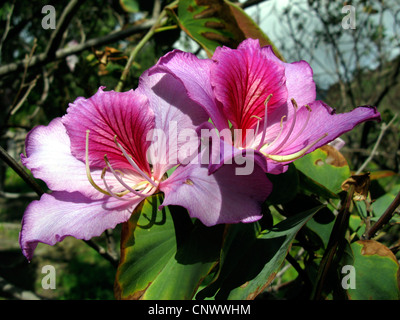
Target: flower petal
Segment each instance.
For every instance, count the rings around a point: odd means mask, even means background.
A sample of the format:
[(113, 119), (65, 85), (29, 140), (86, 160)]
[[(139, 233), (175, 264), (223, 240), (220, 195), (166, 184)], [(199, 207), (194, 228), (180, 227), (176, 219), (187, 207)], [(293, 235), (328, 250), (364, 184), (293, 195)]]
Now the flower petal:
[[(102, 198), (104, 195), (99, 192), (89, 183), (84, 162), (76, 158), (71, 154), (70, 141), (65, 128), (60, 118), (56, 118), (50, 122), (48, 126), (38, 126), (29, 132), (26, 139), (26, 156), (22, 154), (21, 157), (22, 164), (30, 170), (35, 178), (43, 180), (50, 189), (54, 191), (62, 191), (73, 192), (78, 191), (90, 198)], [(121, 185), (112, 174), (107, 174), (107, 182), (114, 192), (120, 192)], [(104, 188), (101, 176), (103, 170), (91, 168), (91, 175), (95, 183)], [(143, 180), (131, 170), (130, 172), (124, 172), (126, 176), (133, 179), (137, 176), (137, 182)]]
[(222, 107), (220, 106), (215, 98), (210, 81), (210, 69), (213, 62), (208, 59), (199, 59), (193, 54), (176, 50), (175, 50), (162, 57), (156, 65), (151, 71), (151, 75), (157, 72), (168, 73), (177, 79), (182, 82), (187, 91), (187, 95), (194, 101), (204, 108), (218, 130), (221, 130), (228, 127), (228, 123), (226, 118), (222, 112)]
[(85, 161), (86, 130), (90, 130), (89, 141), (89, 161), (91, 166), (96, 166), (101, 168), (105, 167), (104, 155), (107, 155), (111, 163), (117, 168), (121, 169), (123, 168), (132, 169), (132, 167), (128, 162), (114, 142), (115, 135), (118, 141), (132, 158), (142, 171), (150, 174), (150, 169), (146, 157), (146, 153), (149, 143), (146, 139), (148, 131), (154, 127), (154, 116), (150, 108), (146, 97), (132, 90), (123, 93), (111, 91), (105, 92), (100, 88), (97, 93), (88, 99), (80, 98), (76, 99), (74, 103), (70, 104), (66, 114), (62, 119), (71, 140), (71, 146), (72, 154), (80, 160)]
[[(187, 150), (197, 154), (199, 142), (196, 131), (196, 128), (203, 123), (208, 121), (209, 117), (203, 108), (188, 97), (186, 90), (182, 83), (171, 75), (163, 73), (154, 73), (150, 75), (147, 71), (141, 75), (139, 83), (138, 91), (148, 97), (151, 109), (154, 111), (155, 117), (154, 135), (158, 135), (149, 150), (149, 157), (153, 167), (153, 176), (160, 179), (165, 172), (182, 161), (185, 161), (187, 154), (181, 154), (181, 150)], [(189, 142), (186, 138), (192, 138)]]
[[(294, 98), (299, 106), (303, 106), (316, 100), (316, 86), (313, 77), (313, 71), (310, 65), (304, 60), (288, 63), (281, 61), (275, 54), (271, 46), (266, 46), (261, 48), (261, 52), (263, 56), (282, 65), (285, 69), (286, 85), (288, 93), (288, 99), (287, 104), (289, 115), (293, 112), (293, 108), (291, 108), (291, 99)], [(250, 39), (246, 41), (254, 41), (258, 42), (259, 41)], [(242, 45), (247, 44), (244, 41)]]
[(251, 174), (247, 175), (237, 175), (236, 170), (239, 166), (234, 164), (230, 165), (225, 165), (213, 174), (209, 175), (207, 165), (201, 164), (191, 164), (178, 167), (171, 176), (160, 184), (160, 190), (165, 193), (165, 198), (162, 205), (178, 205), (186, 208), (191, 216), (200, 219), (207, 226), (225, 223), (254, 222), (262, 217), (261, 206), (272, 190), (272, 186), (262, 169), (257, 165)]
[(107, 229), (112, 229), (118, 224), (128, 220), (132, 212), (142, 199), (138, 198), (132, 201), (128, 202), (121, 201), (110, 197), (94, 201), (77, 192), (72, 193), (64, 192), (54, 192), (51, 194), (43, 194), (40, 200), (34, 201), (27, 207), (22, 222), (22, 227), (19, 240), (23, 253), (29, 261), (32, 259), (35, 248), (39, 242), (51, 245), (61, 241), (68, 236), (72, 236), (78, 239), (88, 240), (93, 237), (99, 236)]
[(264, 102), (271, 93), (272, 97), (268, 103), (268, 113), (270, 114), (287, 101), (287, 92), (285, 84), (285, 69), (283, 65), (271, 59), (267, 59), (261, 52), (258, 41), (248, 40), (239, 45), (238, 49), (232, 49), (225, 47), (219, 47), (214, 51), (213, 60), (217, 62), (211, 67), (211, 83), (214, 88), (214, 92), (217, 99), (222, 103), (223, 107), (224, 113), (232, 123), (234, 128), (245, 129), (252, 128), (257, 123), (258, 119), (264, 117), (265, 111), (265, 107)]
[[(275, 144), (269, 147), (268, 146), (261, 149), (262, 152), (267, 154), (288, 155), (294, 154), (321, 138), (323, 138), (310, 148), (305, 154), (307, 154), (324, 145), (334, 140), (342, 134), (351, 130), (357, 125), (363, 122), (374, 120), (380, 121), (380, 115), (375, 107), (365, 106), (358, 107), (347, 113), (336, 114), (333, 109), (321, 101), (316, 101), (309, 105), (312, 111), (310, 111), (305, 107), (300, 108), (296, 115), (296, 120), (293, 131), (288, 140), (276, 154), (273, 149), (280, 144), (285, 138), (295, 117), (289, 119), (282, 133), (281, 138), (277, 140)], [(292, 162), (288, 160), (286, 163)]]

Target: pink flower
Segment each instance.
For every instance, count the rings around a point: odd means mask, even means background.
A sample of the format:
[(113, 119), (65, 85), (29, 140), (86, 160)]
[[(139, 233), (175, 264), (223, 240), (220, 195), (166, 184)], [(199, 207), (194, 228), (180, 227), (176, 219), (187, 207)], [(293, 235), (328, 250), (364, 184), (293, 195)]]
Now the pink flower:
[(202, 106), (212, 120), (212, 126), (209, 122), (204, 127), (209, 129), (213, 127), (219, 132), (220, 146), (214, 142), (214, 149), (218, 149), (213, 157), (215, 161), (209, 165), (210, 172), (215, 172), (224, 163), (241, 154), (253, 153), (257, 163), (270, 173), (280, 173), (287, 169), (287, 164), (334, 140), (342, 134), (352, 129), (359, 123), (370, 120), (380, 120), (380, 115), (374, 107), (359, 107), (347, 113), (338, 114), (330, 107), (321, 101), (316, 101), (316, 90), (311, 67), (304, 61), (285, 63), (278, 59), (270, 46), (260, 48), (258, 40), (248, 39), (240, 44), (237, 49), (222, 47), (217, 48), (212, 59), (201, 60), (192, 54), (175, 50), (162, 58), (152, 72), (166, 72), (172, 75), (184, 85), (188, 96)]
[[(170, 75), (159, 73), (151, 75), (146, 71), (141, 78), (138, 89), (122, 93), (111, 91), (105, 92), (102, 87), (90, 99), (78, 98), (69, 107), (65, 116), (55, 119), (47, 126), (37, 126), (26, 137), (26, 155), (21, 155), (22, 161), (35, 177), (44, 181), (52, 191), (29, 205), (24, 214), (20, 236), (20, 244), (26, 259), (31, 260), (38, 242), (53, 245), (68, 236), (86, 240), (99, 235), (104, 231), (128, 220), (136, 206), (147, 197), (159, 192), (164, 192), (164, 205), (183, 205), (192, 217), (197, 217), (208, 226), (220, 223), (250, 222), (261, 218), (261, 205), (271, 191), (271, 186), (262, 169), (257, 166), (251, 175), (243, 177), (235, 175), (236, 164), (224, 166), (214, 175), (208, 175), (208, 166), (193, 161), (199, 156), (193, 147), (183, 158), (175, 155), (189, 143), (184, 139), (180, 139), (180, 134), (186, 131), (194, 131), (209, 118), (205, 111), (190, 99), (181, 83)], [(179, 164), (170, 177), (166, 178), (165, 173)]]

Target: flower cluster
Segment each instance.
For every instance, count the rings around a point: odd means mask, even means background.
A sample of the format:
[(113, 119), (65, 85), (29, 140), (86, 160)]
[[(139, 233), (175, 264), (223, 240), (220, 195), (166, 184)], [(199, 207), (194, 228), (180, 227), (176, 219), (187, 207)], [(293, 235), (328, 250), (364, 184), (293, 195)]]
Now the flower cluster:
[(380, 116), (374, 107), (359, 107), (348, 113), (338, 114), (323, 102), (317, 100), (311, 67), (305, 61), (286, 63), (277, 58), (270, 47), (260, 47), (257, 40), (247, 39), (236, 49), (218, 47), (212, 59), (199, 59), (193, 54), (175, 50), (162, 57), (156, 65), (142, 74), (138, 88), (127, 92), (104, 91), (103, 86), (90, 99), (78, 98), (67, 108), (67, 114), (50, 122), (49, 126), (37, 126), (26, 137), (26, 155), (21, 155), (22, 162), (36, 178), (43, 180), (52, 191), (28, 206), (23, 218), (20, 243), (24, 254), (30, 261), (38, 242), (53, 245), (68, 236), (87, 240), (128, 220), (135, 209), (145, 198), (159, 192), (165, 194), (162, 206), (177, 205), (186, 208), (190, 216), (198, 219), (208, 226), (225, 223), (254, 222), (262, 217), (261, 207), (273, 188), (265, 173), (279, 174), (286, 170), (288, 163), (330, 142), (362, 122), (370, 120), (379, 120)]

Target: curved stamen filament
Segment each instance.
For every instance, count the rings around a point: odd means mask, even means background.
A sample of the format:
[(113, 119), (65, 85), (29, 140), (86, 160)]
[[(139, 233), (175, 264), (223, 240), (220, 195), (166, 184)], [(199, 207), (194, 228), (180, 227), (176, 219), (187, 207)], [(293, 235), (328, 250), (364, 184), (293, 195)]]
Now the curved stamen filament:
[(128, 161), (139, 174), (144, 178), (151, 184), (155, 187), (157, 188), (158, 186), (143, 170), (142, 171), (130, 156), (129, 156), (123, 147), (119, 144), (117, 140), (117, 136), (114, 136), (114, 141), (117, 146), (122, 152), (125, 157)]
[(255, 115), (253, 115), (249, 118), (254, 118), (258, 119), (256, 127), (255, 134), (254, 134), (252, 143), (255, 143), (256, 138), (258, 134), (260, 121), (263, 119)]
[(147, 195), (148, 194), (144, 194), (135, 190), (128, 185), (119, 177), (117, 173), (113, 168), (110, 163), (106, 155), (105, 154), (104, 159), (107, 165), (119, 183), (124, 186), (127, 190), (138, 196), (142, 197), (146, 197)]
[(280, 150), (286, 143), (290, 137), (293, 131), (296, 121), (297, 108), (298, 108), (296, 101), (292, 98), (291, 101), (293, 106), (295, 110), (294, 111), (293, 119), (291, 125), (291, 126), (285, 138), (281, 142), (272, 152), (275, 153), (280, 151)]
[(107, 191), (98, 186), (94, 181), (91, 175), (89, 163), (89, 136), (90, 130), (86, 130), (86, 135), (85, 154), (85, 160), (86, 174), (89, 181), (92, 186), (98, 191), (106, 195), (111, 196), (111, 194)]
[(272, 94), (269, 94), (264, 103), (265, 109), (264, 115), (264, 119), (262, 135), (260, 142), (256, 150), (259, 151), (262, 146), (266, 135), (268, 115), (268, 108), (267, 108), (269, 100), (272, 98)]
[(328, 132), (321, 137), (306, 147), (299, 151), (295, 153), (288, 155), (279, 155), (265, 154), (266, 157), (270, 158), (270, 159), (278, 162), (282, 162), (293, 161), (301, 157), (310, 149), (320, 141), (327, 136), (328, 136)]
[(122, 198), (122, 196), (130, 192), (128, 191), (127, 193), (126, 191), (122, 193), (113, 193), (108, 185), (107, 181), (106, 183), (105, 175), (107, 168), (103, 168), (103, 170), (101, 176), (102, 179), (107, 191), (109, 192), (110, 196), (111, 196), (119, 200), (129, 201), (131, 199)]
[(309, 121), (312, 110), (310, 106), (309, 105), (305, 105), (305, 109), (306, 108), (308, 112), (307, 114), (307, 118), (303, 125), (303, 126), (300, 131), (296, 134), (296, 136), (291, 139), (285, 146), (286, 147), (287, 147), (295, 141), (303, 132), (307, 126)]
[(275, 144), (277, 140), (278, 141), (282, 133), (284, 128), (283, 125), (283, 121), (286, 117), (286, 115), (285, 115), (283, 116), (282, 117), (280, 123), (280, 131), (276, 137), (273, 141), (273, 142), (267, 145), (267, 147), (270, 147)]

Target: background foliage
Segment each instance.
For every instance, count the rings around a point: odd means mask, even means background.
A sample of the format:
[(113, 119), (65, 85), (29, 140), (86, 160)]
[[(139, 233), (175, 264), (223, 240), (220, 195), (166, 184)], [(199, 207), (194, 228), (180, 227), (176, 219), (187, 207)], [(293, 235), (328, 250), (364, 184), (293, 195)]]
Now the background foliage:
[[(43, 8), (47, 1), (5, 1), (0, 7), (0, 144), (1, 148), (0, 175), (0, 297), (16, 299), (114, 299), (113, 285), (116, 298), (193, 299), (399, 299), (399, 196), (400, 126), (396, 115), (399, 111), (399, 4), (395, 1), (352, 1), (356, 11), (356, 29), (342, 29), (343, 3), (334, 1), (290, 1), (284, 6), (280, 0), (231, 2), (219, 0), (144, 1), (140, 0), (74, 1), (53, 4), (57, 14), (57, 29), (42, 29)], [(342, 113), (360, 105), (375, 105), (382, 114), (382, 124), (368, 123), (345, 135), (346, 145), (339, 154), (333, 147), (322, 148), (296, 161), (285, 174), (271, 178), (276, 190), (266, 202), (264, 218), (258, 223), (207, 228), (187, 217), (181, 209), (174, 207), (156, 213), (154, 225), (142, 229), (153, 213), (160, 196), (147, 200), (129, 222), (89, 242), (68, 238), (53, 247), (39, 245), (32, 264), (28, 264), (22, 255), (18, 243), (21, 217), (27, 204), (47, 189), (44, 183), (33, 179), (28, 171), (21, 169), (19, 155), (24, 149), (24, 140), (29, 130), (65, 113), (69, 103), (79, 96), (90, 97), (102, 85), (110, 89), (136, 88), (141, 73), (156, 63), (159, 57), (176, 47), (209, 58), (218, 45), (234, 47), (247, 37), (258, 38), (263, 45), (271, 44), (279, 57), (289, 62), (304, 59), (314, 68), (319, 97)], [(43, 290), (41, 268), (49, 263), (57, 269), (57, 290)], [(357, 290), (343, 290), (343, 265), (354, 265), (357, 272)], [(369, 171), (370, 175), (351, 177)]]

